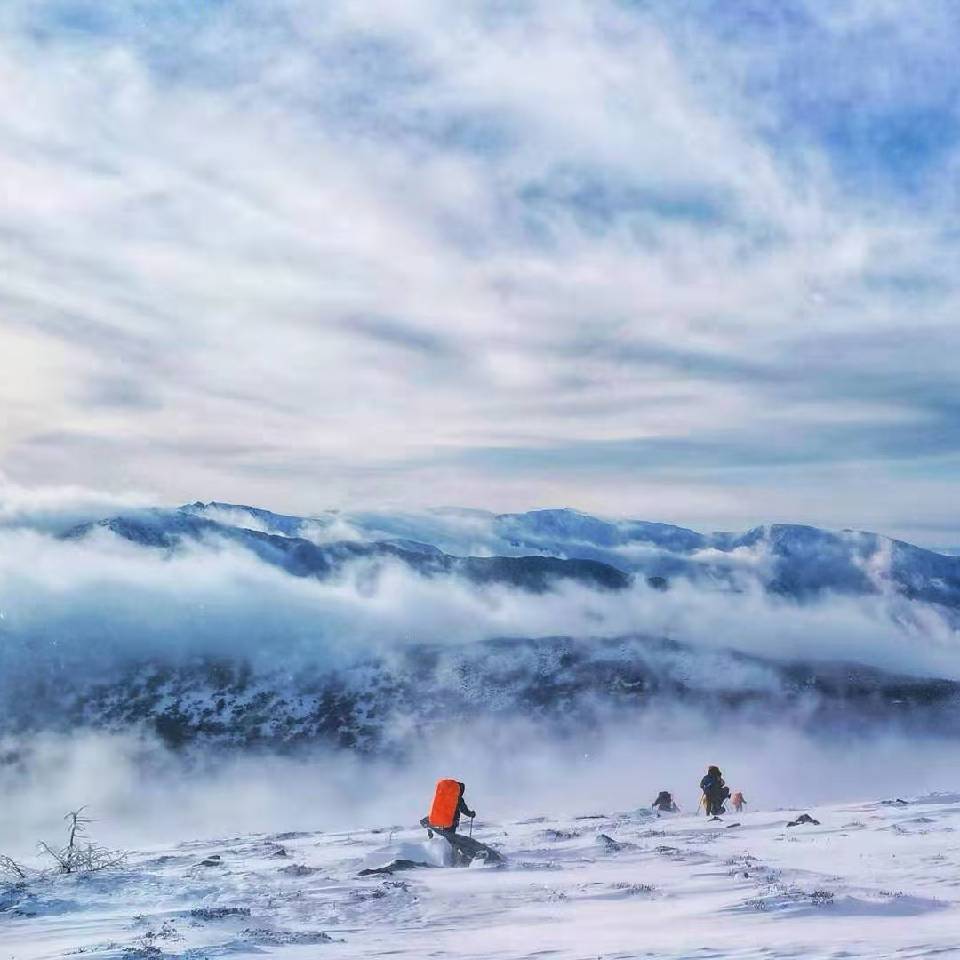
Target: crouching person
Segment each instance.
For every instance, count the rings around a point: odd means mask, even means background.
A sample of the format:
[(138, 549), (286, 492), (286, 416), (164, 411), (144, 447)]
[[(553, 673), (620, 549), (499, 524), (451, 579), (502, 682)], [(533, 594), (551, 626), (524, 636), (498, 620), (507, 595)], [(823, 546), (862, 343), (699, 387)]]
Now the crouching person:
[(658, 811), (658, 816), (662, 813), (674, 813), (679, 812), (679, 808), (672, 797), (671, 792), (663, 790), (659, 794), (651, 806)]

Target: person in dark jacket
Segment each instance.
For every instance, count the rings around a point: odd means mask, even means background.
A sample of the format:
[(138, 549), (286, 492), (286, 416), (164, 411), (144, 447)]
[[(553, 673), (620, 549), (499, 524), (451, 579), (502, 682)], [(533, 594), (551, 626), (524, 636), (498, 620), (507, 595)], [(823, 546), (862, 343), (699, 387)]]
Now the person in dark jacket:
[(718, 816), (725, 811), (723, 806), (724, 802), (730, 795), (730, 790), (725, 784), (722, 774), (717, 766), (710, 766), (699, 784), (703, 793), (706, 816)]
[(459, 826), (461, 815), (465, 815), (471, 819), (475, 819), (476, 813), (467, 806), (464, 799), (465, 784), (460, 781), (460, 795), (456, 811), (454, 815), (453, 825), (451, 832), (455, 832)]
[(661, 791), (651, 806), (659, 811), (657, 813), (678, 812), (679, 808), (673, 799), (670, 791)]

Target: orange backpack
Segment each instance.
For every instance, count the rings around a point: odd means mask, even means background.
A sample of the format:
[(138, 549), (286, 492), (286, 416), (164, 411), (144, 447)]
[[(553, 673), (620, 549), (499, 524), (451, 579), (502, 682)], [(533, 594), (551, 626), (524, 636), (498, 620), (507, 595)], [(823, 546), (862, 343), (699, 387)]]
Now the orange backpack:
[(453, 826), (461, 795), (461, 786), (458, 781), (451, 779), (442, 779), (437, 782), (433, 803), (428, 818), (429, 825), (441, 829), (449, 829)]

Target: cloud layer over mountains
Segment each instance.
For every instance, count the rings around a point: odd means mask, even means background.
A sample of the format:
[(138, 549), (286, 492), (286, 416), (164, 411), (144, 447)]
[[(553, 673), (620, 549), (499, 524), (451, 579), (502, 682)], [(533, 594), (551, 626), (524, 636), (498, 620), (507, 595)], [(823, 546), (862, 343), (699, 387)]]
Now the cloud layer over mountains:
[[(820, 696), (859, 699), (875, 712), (881, 699), (940, 703), (960, 676), (957, 623), (960, 561), (872, 535), (787, 526), (711, 535), (655, 523), (603, 520), (570, 511), (541, 511), (516, 516), (447, 510), (418, 515), (329, 513), (302, 519), (237, 505), (193, 503), (177, 509), (144, 508), (72, 526), (70, 510), (54, 533), (48, 516), (0, 529), (0, 688), (7, 726), (36, 723), (48, 708), (64, 722), (159, 723), (173, 741), (203, 730), (236, 739), (265, 736), (281, 713), (293, 739), (332, 735), (348, 745), (364, 738), (365, 723), (382, 724), (387, 713), (406, 713), (409, 723), (433, 722), (443, 700), (477, 716), (490, 711), (563, 713), (565, 702), (599, 714), (656, 697), (736, 703), (798, 701), (805, 689)], [(918, 678), (902, 689), (880, 675)], [(924, 678), (940, 678), (947, 686), (916, 687)]]

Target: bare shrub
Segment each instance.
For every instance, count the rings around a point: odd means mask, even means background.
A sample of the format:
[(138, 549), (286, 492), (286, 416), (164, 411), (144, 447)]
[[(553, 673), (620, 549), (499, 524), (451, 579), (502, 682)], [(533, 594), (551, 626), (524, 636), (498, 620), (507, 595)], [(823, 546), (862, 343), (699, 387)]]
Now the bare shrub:
[(62, 874), (85, 873), (121, 866), (126, 861), (127, 855), (121, 851), (113, 851), (98, 845), (87, 839), (87, 826), (94, 821), (82, 815), (85, 807), (76, 810), (66, 814), (64, 818), (68, 824), (68, 841), (64, 847), (55, 848), (44, 842), (39, 843), (40, 852), (52, 858), (56, 864), (56, 872)]
[(5, 855), (0, 854), (0, 876), (12, 877), (18, 880), (24, 880), (28, 879), (29, 873), (28, 869), (11, 858)]
[(0, 876), (5, 876), (22, 882), (32, 879), (40, 879), (53, 875), (83, 874), (121, 866), (125, 863), (127, 856), (125, 852), (111, 850), (94, 843), (88, 837), (87, 826), (94, 821), (83, 815), (84, 806), (65, 815), (64, 819), (67, 823), (67, 843), (63, 846), (54, 846), (41, 841), (38, 846), (41, 854), (53, 860), (54, 868), (47, 870), (34, 870), (5, 855), (0, 854)]

